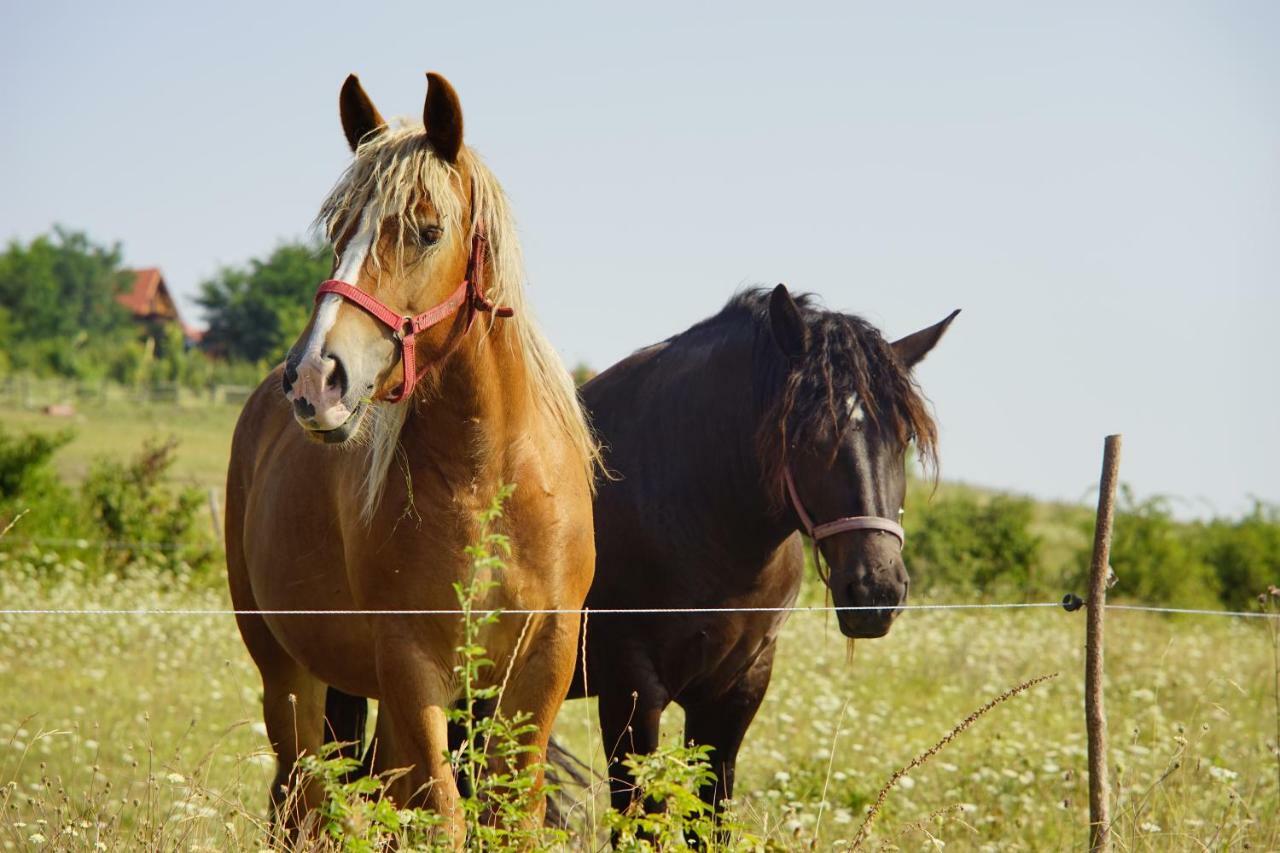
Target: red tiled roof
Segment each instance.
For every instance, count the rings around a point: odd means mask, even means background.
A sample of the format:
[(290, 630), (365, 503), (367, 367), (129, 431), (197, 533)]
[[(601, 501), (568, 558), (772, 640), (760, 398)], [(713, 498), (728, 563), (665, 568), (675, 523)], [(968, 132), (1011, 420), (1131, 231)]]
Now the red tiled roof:
[(134, 281), (131, 289), (116, 296), (117, 301), (136, 316), (148, 316), (151, 312), (151, 304), (157, 290), (163, 282), (161, 271), (157, 268), (145, 268), (134, 271)]

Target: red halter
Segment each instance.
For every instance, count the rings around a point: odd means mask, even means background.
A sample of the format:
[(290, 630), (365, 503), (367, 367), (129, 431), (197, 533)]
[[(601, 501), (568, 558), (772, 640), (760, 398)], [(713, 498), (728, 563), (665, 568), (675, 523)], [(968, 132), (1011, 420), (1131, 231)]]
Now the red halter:
[(905, 532), (903, 527), (896, 522), (886, 518), (875, 516), (850, 516), (815, 525), (800, 501), (789, 466), (784, 466), (784, 477), (790, 499), (797, 514), (806, 532), (812, 539), (815, 547), (820, 540), (839, 533), (852, 530), (880, 530), (891, 534), (898, 539), (900, 549), (905, 543)]
[[(485, 250), (486, 240), (477, 224), (472, 240), (465, 278), (444, 301), (422, 313), (413, 316), (399, 314), (368, 293), (347, 282), (334, 279), (324, 281), (315, 293), (317, 302), (326, 294), (332, 293), (352, 303), (392, 330), (393, 337), (400, 343), (404, 379), (399, 389), (386, 398), (390, 402), (399, 402), (409, 396), (418, 382), (430, 367), (450, 355), (470, 329), (478, 311), (490, 312), (499, 317), (508, 318), (514, 315), (513, 308), (496, 306), (484, 292)], [(464, 328), (453, 334), (440, 354), (416, 369), (416, 351), (415, 336), (455, 314), (464, 304), (468, 311)]]

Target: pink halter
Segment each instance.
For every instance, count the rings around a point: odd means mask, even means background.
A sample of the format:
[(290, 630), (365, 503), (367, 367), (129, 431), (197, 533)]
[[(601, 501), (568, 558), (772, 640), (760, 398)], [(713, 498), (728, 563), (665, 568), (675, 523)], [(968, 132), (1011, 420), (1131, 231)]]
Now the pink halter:
[(903, 527), (896, 522), (886, 518), (875, 516), (851, 516), (816, 525), (805, 510), (796, 489), (789, 465), (784, 467), (784, 477), (791, 502), (806, 532), (816, 544), (820, 540), (842, 532), (857, 530), (880, 530), (891, 534), (898, 539), (900, 548), (905, 545), (905, 532)]

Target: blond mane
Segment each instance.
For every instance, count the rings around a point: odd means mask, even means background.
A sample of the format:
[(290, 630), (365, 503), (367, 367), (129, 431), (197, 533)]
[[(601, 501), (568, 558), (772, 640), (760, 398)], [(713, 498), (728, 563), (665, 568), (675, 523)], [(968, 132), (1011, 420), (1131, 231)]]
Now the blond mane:
[[(435, 156), (420, 123), (403, 120), (361, 143), (355, 157), (321, 207), (317, 222), (334, 245), (367, 210), (376, 226), (372, 244), (376, 246), (386, 223), (391, 223), (398, 256), (408, 236), (416, 233), (418, 201), (428, 196), (447, 231), (463, 225), (470, 193), (474, 192), (473, 211), (479, 211), (480, 221), (465, 222), (468, 243), (477, 225), (482, 225), (487, 240), (487, 293), (495, 302), (514, 308), (514, 318), (501, 320), (515, 330), (517, 355), (523, 358), (529, 377), (527, 385), (545, 415), (561, 428), (593, 484), (601, 455), (569, 373), (536, 324), (525, 302), (523, 259), (508, 201), (497, 179), (477, 155), (464, 146), (459, 155), (459, 165), (472, 176), (472, 187), (465, 186), (459, 169)], [(378, 505), (391, 465), (397, 455), (401, 431), (414, 400), (431, 391), (430, 383), (412, 399), (395, 404), (377, 401), (366, 420), (369, 466), (362, 489), (362, 518), (368, 523)]]

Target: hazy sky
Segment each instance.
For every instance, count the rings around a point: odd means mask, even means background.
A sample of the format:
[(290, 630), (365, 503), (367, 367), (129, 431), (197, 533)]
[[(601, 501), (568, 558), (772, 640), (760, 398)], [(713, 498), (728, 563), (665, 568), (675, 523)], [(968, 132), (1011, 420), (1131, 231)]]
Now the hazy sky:
[(534, 307), (566, 359), (602, 367), (713, 312), (742, 284), (782, 282), (821, 294), (829, 306), (864, 314), (894, 337), (965, 309), (920, 376), (941, 420), (943, 476), (1053, 497), (1080, 499), (1097, 479), (1103, 434), (1126, 434), (1122, 476), (1140, 492), (1181, 495), (1184, 513), (1239, 512), (1250, 494), (1280, 502), (1280, 397), (1275, 370), (1280, 290), (1280, 3), (1132, 3), (736, 4), (255, 3), (6, 3), (0, 11), (3, 129), (0, 133), (0, 237), (28, 239), (57, 221), (124, 244), (129, 263), (161, 266), (187, 308), (200, 280), (302, 234), (348, 157), (335, 103), (344, 75), (355, 70), (384, 114), (421, 114), (426, 69), (444, 72), (461, 94), (469, 139), (509, 190), (522, 229)]

